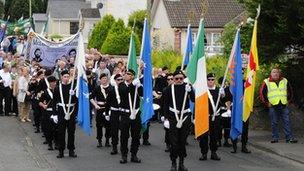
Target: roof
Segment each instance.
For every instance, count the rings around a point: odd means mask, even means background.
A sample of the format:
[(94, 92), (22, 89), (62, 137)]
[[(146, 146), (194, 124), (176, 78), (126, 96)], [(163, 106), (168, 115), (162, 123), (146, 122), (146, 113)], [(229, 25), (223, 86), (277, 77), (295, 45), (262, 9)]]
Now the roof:
[[(171, 27), (181, 28), (186, 27), (189, 23), (189, 19), (190, 19), (192, 27), (199, 27), (199, 21), (201, 17), (202, 9), (202, 0), (163, 0), (168, 16), (170, 21)], [(210, 28), (223, 28), (225, 24), (226, 24), (238, 16), (245, 11), (244, 7), (239, 3), (235, 0), (207, 0), (207, 12), (204, 18), (205, 20), (205, 27)]]
[(99, 9), (95, 8), (94, 9), (90, 8), (86, 9), (81, 9), (81, 11), (80, 11), (83, 18), (98, 18), (102, 17), (100, 15)]
[(33, 13), (33, 16), (32, 16), (35, 21), (47, 21), (47, 15), (44, 13)]
[(47, 13), (50, 13), (51, 17), (54, 18), (58, 18), (62, 19), (65, 18), (78, 19), (79, 14), (79, 10), (82, 9), (90, 8), (90, 3), (86, 3), (85, 0), (49, 0), (48, 5)]

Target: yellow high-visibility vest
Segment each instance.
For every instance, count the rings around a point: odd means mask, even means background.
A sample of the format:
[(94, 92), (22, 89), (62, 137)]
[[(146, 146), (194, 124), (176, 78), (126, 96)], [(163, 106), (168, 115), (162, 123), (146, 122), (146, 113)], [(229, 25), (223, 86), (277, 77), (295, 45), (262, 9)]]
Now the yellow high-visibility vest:
[(268, 90), (267, 96), (269, 101), (271, 105), (278, 105), (281, 100), (282, 105), (283, 103), (285, 106), (288, 102), (287, 97), (287, 79), (283, 78), (279, 83), (278, 85), (274, 82), (270, 82), (268, 78), (264, 80), (264, 81), (267, 86)]

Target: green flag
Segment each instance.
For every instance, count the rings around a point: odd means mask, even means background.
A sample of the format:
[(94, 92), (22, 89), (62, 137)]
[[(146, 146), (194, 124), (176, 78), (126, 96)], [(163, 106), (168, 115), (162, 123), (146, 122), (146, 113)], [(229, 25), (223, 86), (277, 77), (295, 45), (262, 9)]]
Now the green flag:
[(133, 30), (131, 36), (130, 41), (129, 52), (128, 57), (127, 68), (130, 69), (134, 70), (136, 74), (135, 76), (137, 76), (138, 72), (137, 74), (138, 70), (138, 67), (136, 55), (136, 51), (135, 38), (133, 32)]

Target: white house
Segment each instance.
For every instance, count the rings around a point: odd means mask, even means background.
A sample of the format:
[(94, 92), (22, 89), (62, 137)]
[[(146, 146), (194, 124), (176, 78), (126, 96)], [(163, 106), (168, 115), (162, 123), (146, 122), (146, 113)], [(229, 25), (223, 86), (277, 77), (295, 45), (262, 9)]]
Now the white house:
[[(187, 28), (188, 24), (191, 23), (193, 34), (194, 41), (195, 40), (202, 11), (202, 0), (154, 0), (151, 11), (151, 31), (153, 46), (156, 49), (173, 49), (180, 52), (184, 51), (186, 42)], [(205, 22), (206, 52), (210, 55), (222, 53), (223, 47), (219, 41), (225, 25), (226, 24), (233, 20), (238, 21), (243, 20), (246, 15), (245, 11), (242, 5), (235, 0), (207, 0), (207, 11), (204, 17)]]

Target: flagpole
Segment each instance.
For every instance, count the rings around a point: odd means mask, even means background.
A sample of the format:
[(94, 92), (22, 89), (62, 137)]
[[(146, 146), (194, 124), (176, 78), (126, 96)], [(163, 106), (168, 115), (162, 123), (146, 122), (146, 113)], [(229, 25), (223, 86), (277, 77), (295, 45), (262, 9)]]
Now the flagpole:
[(32, 16), (32, 4), (31, 0), (29, 0), (29, 18), (33, 17)]

